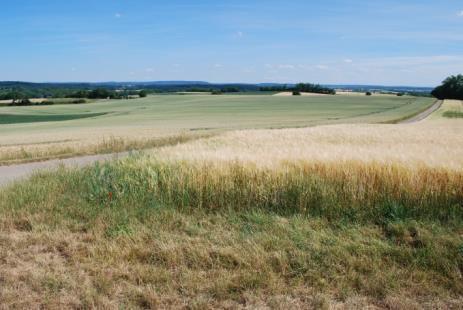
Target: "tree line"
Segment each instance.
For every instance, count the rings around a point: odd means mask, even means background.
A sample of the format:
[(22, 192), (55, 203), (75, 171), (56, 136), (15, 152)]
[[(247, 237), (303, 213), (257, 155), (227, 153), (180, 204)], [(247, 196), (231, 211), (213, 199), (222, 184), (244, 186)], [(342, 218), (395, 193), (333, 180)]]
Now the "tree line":
[(334, 89), (322, 86), (318, 84), (304, 83), (298, 83), (297, 85), (291, 86), (284, 85), (282, 86), (272, 86), (262, 87), (261, 86), (260, 91), (283, 92), (288, 92), (299, 93), (303, 92), (312, 93), (316, 93), (334, 95), (337, 93)]
[(460, 74), (455, 76), (451, 76), (444, 80), (441, 85), (437, 87), (433, 90), (431, 94), (438, 99), (442, 100), (446, 99), (450, 99), (463, 100), (463, 75)]
[[(27, 89), (16, 88), (14, 89), (0, 89), (0, 100), (11, 100), (13, 105), (31, 105), (30, 98), (43, 98), (47, 99), (54, 98), (65, 98), (88, 99), (129, 99), (134, 96), (145, 97), (149, 94), (146, 90), (124, 90), (118, 91), (114, 90), (110, 90), (103, 88), (99, 88), (91, 90), (75, 90), (61, 91), (57, 94), (50, 94), (46, 92), (34, 91)], [(78, 100), (74, 103), (81, 103)]]
[(146, 97), (148, 92), (144, 90), (139, 91), (129, 90), (131, 91), (125, 90), (119, 91), (109, 90), (105, 88), (98, 88), (93, 90), (80, 90), (70, 93), (65, 96), (67, 98), (76, 98), (99, 99), (129, 99), (133, 96)]

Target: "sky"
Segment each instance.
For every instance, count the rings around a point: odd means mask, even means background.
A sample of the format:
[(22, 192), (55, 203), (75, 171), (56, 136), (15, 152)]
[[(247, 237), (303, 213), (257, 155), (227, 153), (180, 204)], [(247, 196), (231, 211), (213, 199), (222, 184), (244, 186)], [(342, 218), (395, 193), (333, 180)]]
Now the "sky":
[(322, 1), (300, 0), (171, 0), (167, 1), (149, 0), (21, 0), (9, 1), (0, 1), (0, 80), (15, 80), (39, 82), (67, 82), (188, 80), (230, 83), (309, 82), (327, 84), (349, 84), (435, 86), (449, 75), (463, 73), (463, 2), (446, 0), (326, 0)]

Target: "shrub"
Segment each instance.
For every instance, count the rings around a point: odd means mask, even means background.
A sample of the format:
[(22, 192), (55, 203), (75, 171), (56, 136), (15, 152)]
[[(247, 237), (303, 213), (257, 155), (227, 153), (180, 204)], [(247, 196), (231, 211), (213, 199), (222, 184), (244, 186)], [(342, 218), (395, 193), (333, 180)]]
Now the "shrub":
[(293, 91), (292, 94), (294, 96), (301, 96), (301, 92), (297, 91)]
[(370, 92), (366, 92), (366, 96), (372, 96), (372, 93)]
[(32, 103), (29, 99), (25, 98), (18, 100), (13, 100), (13, 102), (9, 105), (14, 106), (25, 106), (32, 105)]
[(55, 103), (54, 101), (46, 100), (38, 103), (35, 104), (38, 105), (54, 105)]
[(76, 104), (83, 104), (88, 102), (84, 99), (78, 99), (76, 100), (71, 101), (71, 103)]

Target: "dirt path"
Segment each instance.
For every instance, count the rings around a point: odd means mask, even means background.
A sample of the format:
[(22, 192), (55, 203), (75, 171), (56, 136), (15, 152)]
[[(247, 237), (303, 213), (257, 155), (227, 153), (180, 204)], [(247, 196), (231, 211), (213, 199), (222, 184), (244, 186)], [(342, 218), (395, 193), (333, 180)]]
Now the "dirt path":
[(402, 121), (398, 122), (398, 124), (408, 124), (418, 122), (423, 120), (430, 116), (430, 115), (436, 111), (442, 106), (443, 102), (444, 101), (439, 100), (428, 109), (416, 115), (415, 116)]
[(63, 165), (66, 167), (83, 167), (99, 161), (104, 161), (116, 159), (124, 157), (128, 155), (128, 153), (119, 153), (117, 154), (109, 154), (86, 156), (72, 158), (59, 160), (51, 160), (42, 162), (28, 163), (9, 166), (0, 166), (0, 187), (7, 185), (15, 181), (29, 177), (36, 171), (45, 169), (50, 170), (55, 169)]

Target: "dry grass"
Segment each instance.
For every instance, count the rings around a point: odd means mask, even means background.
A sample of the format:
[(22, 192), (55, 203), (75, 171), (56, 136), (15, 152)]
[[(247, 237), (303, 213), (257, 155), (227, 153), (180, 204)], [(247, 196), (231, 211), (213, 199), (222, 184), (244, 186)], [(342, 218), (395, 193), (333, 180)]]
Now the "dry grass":
[(370, 307), (399, 309), (447, 307), (461, 305), (463, 264), (461, 231), (462, 174), (426, 168), (419, 171), (366, 164), (345, 166), (320, 164), (255, 170), (251, 164), (204, 166), (188, 163), (173, 164), (135, 157), (102, 166), (98, 165), (79, 171), (62, 171), (37, 175), (30, 181), (13, 186), (0, 194), (0, 277), (5, 288), (0, 291), (0, 298), (6, 307), (141, 308), (269, 308)]

